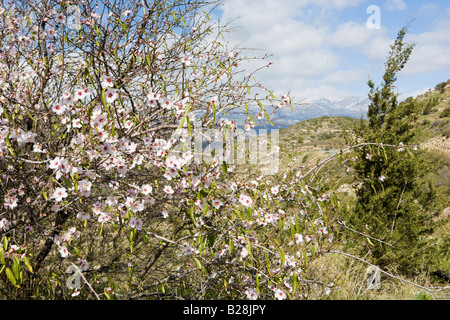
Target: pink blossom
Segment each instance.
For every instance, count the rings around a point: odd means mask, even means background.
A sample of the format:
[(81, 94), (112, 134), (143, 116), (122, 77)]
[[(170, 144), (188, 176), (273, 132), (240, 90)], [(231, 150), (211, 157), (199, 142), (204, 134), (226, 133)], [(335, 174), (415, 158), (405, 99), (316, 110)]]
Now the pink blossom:
[(56, 34), (56, 30), (53, 28), (49, 28), (47, 31), (48, 38), (49, 37), (54, 37)]
[(104, 88), (112, 88), (114, 84), (112, 78), (108, 76), (102, 76), (101, 82), (101, 86)]
[(86, 271), (89, 267), (89, 263), (85, 260), (78, 258), (77, 259), (80, 264), (80, 270), (82, 271)]
[(297, 233), (294, 237), (297, 244), (302, 243), (303, 241), (303, 236), (301, 234)]
[(143, 225), (143, 222), (141, 218), (139, 218), (131, 217), (129, 222), (129, 226), (132, 228), (136, 228), (137, 230), (141, 230)]
[(168, 98), (164, 97), (162, 97), (159, 101), (161, 105), (164, 109), (171, 110), (172, 108), (172, 103)]
[(240, 194), (242, 195), (239, 198), (239, 202), (246, 207), (252, 206), (253, 204), (253, 200), (248, 196), (244, 194)]
[(164, 190), (164, 191), (166, 194), (166, 196), (171, 197), (174, 192), (171, 186), (167, 185), (166, 185), (163, 190)]
[(69, 253), (66, 247), (64, 246), (60, 246), (59, 249), (59, 251), (61, 255), (63, 258), (67, 257)]
[(147, 184), (145, 185), (143, 185), (140, 189), (141, 193), (143, 193), (145, 195), (151, 194), (152, 192), (152, 186), (151, 186)]
[(281, 300), (287, 299), (286, 298), (286, 293), (283, 291), (279, 289), (275, 289), (274, 292), (276, 299)]
[(64, 113), (67, 108), (67, 106), (63, 104), (59, 103), (55, 103), (57, 104), (53, 105), (52, 109), (56, 114), (61, 115)]
[(0, 230), (7, 231), (9, 230), (11, 224), (6, 218), (2, 218), (0, 221)]
[(218, 200), (213, 200), (212, 203), (214, 208), (218, 209), (223, 205), (222, 201)]
[(67, 197), (68, 195), (65, 188), (63, 187), (59, 187), (55, 189), (51, 197), (52, 198), (54, 198), (56, 202), (58, 202), (62, 201), (62, 199)]
[(185, 244), (181, 247), (182, 252), (186, 255), (190, 255), (198, 253), (198, 251), (197, 251), (190, 246), (191, 245)]
[(66, 18), (64, 14), (60, 13), (57, 13), (55, 19), (57, 23), (64, 23)]
[(107, 103), (113, 103), (118, 97), (118, 95), (115, 89), (111, 88), (110, 88), (105, 91), (105, 99)]
[(84, 98), (85, 98), (86, 95), (84, 89), (79, 88), (75, 90), (74, 99), (75, 101), (80, 100)]
[(184, 54), (183, 54), (181, 58), (181, 62), (186, 66), (190, 66), (191, 65), (192, 55), (191, 53), (186, 53)]
[(256, 289), (252, 288), (248, 288), (245, 292), (246, 295), (248, 299), (252, 300), (256, 300), (258, 299), (258, 295)]
[(13, 195), (8, 195), (8, 193), (5, 197), (4, 205), (6, 208), (13, 209), (19, 204), (17, 204), (18, 200), (17, 197)]
[(91, 217), (88, 213), (84, 212), (80, 212), (77, 214), (77, 218), (81, 220), (89, 220)]

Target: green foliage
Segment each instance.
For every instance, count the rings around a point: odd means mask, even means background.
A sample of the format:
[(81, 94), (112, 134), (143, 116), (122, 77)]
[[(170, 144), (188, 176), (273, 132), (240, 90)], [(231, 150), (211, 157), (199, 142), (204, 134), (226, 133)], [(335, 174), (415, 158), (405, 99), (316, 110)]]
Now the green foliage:
[(436, 85), (435, 89), (440, 91), (440, 93), (443, 93), (445, 90), (445, 88), (450, 81), (449, 79), (447, 82), (443, 82), (438, 84), (439, 85)]
[(450, 107), (449, 107), (445, 109), (440, 113), (439, 118), (445, 118), (450, 116)]
[(437, 97), (435, 97), (427, 101), (422, 112), (423, 115), (426, 115), (432, 112), (434, 107), (439, 103), (439, 99), (438, 101)]
[(370, 90), (369, 97), (372, 102), (369, 106), (368, 112), (369, 124), (370, 127), (373, 131), (382, 130), (385, 125), (385, 119), (388, 114), (395, 110), (398, 104), (397, 99), (398, 95), (393, 90), (393, 86), (396, 80), (396, 74), (403, 69), (412, 52), (414, 45), (406, 44), (403, 41), (408, 29), (405, 27), (400, 30), (394, 44), (391, 46), (391, 50), (385, 65), (385, 72), (383, 76), (383, 84), (381, 88), (375, 88), (375, 85), (370, 79), (368, 83)]
[(421, 292), (416, 295), (416, 300), (433, 300), (431, 296), (427, 293), (425, 292)]
[[(358, 160), (355, 165), (357, 176), (362, 182), (357, 194), (356, 204), (349, 220), (352, 226), (378, 240), (379, 242), (371, 241), (368, 246), (363, 248), (365, 252), (370, 251), (373, 261), (382, 268), (393, 267), (406, 273), (415, 271), (419, 264), (418, 249), (426, 245), (426, 235), (433, 231), (431, 220), (432, 216), (425, 205), (434, 196), (432, 190), (422, 196), (422, 201), (418, 201), (416, 197), (428, 170), (423, 152), (414, 150), (410, 145), (418, 133), (414, 125), (416, 118), (417, 107), (411, 98), (400, 104), (397, 101), (398, 94), (393, 91), (396, 74), (403, 69), (412, 52), (414, 46), (403, 42), (408, 28), (403, 28), (392, 46), (385, 67), (382, 86), (377, 88), (372, 81), (367, 82), (370, 88), (369, 97), (371, 101), (368, 112), (369, 124), (362, 123), (355, 131), (357, 137), (364, 138), (364, 143), (357, 151)], [(430, 106), (434, 106), (437, 101), (433, 101)]]

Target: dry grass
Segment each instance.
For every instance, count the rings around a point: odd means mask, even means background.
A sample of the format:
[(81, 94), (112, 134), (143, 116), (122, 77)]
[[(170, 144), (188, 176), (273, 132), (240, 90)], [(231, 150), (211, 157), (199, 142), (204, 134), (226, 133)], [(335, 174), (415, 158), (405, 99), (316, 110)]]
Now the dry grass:
[[(402, 278), (405, 282), (382, 274), (381, 280), (381, 290), (366, 290), (366, 274), (367, 266), (361, 262), (338, 254), (329, 254), (315, 261), (313, 265), (316, 274), (319, 275), (324, 282), (334, 283), (335, 288), (331, 293), (328, 298), (332, 300), (450, 300), (450, 290), (434, 291), (429, 291), (421, 287), (429, 288), (446, 286), (442, 284), (437, 285), (430, 282), (428, 278), (424, 275), (418, 275), (413, 278)], [(395, 275), (395, 270), (385, 270), (389, 273)]]

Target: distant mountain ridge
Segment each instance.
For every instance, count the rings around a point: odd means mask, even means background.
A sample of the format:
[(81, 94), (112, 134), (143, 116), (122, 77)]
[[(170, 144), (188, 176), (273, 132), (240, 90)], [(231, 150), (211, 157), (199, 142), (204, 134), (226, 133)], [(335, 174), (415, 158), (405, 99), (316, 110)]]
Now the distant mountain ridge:
[[(353, 96), (342, 98), (328, 97), (304, 100), (294, 105), (293, 110), (289, 107), (285, 106), (277, 110), (273, 113), (272, 107), (266, 107), (266, 111), (270, 116), (271, 124), (263, 118), (262, 120), (263, 124), (257, 125), (255, 129), (284, 129), (303, 121), (316, 118), (320, 118), (325, 116), (330, 117), (347, 117), (355, 119), (367, 119), (367, 113), (370, 102), (369, 97)], [(224, 118), (235, 120), (241, 130), (245, 122), (246, 116), (244, 112), (238, 111), (233, 111), (224, 116)], [(254, 114), (260, 111), (259, 106), (251, 109)]]
[(294, 106), (294, 113), (290, 108), (280, 109), (272, 116), (272, 120), (276, 123), (282, 124), (286, 126), (290, 126), (302, 121), (314, 118), (319, 118), (325, 116), (343, 116), (357, 119), (366, 118), (368, 108), (370, 101), (368, 97), (364, 97), (352, 96), (354, 97), (336, 98), (331, 97), (305, 100), (303, 104)]

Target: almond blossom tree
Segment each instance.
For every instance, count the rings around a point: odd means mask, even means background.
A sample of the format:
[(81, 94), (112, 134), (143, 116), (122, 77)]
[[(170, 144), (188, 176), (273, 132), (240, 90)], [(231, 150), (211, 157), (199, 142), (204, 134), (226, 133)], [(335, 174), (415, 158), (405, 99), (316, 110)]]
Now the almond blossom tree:
[[(292, 101), (287, 94), (277, 97), (254, 78), (242, 65), (249, 59), (260, 59), (267, 68), (269, 55), (253, 57), (251, 51), (231, 45), (226, 40), (227, 27), (211, 20), (210, 13), (219, 1), (162, 0), (122, 1), (16, 0), (1, 7), (0, 88), (1, 111), (0, 136), (1, 205), (0, 294), (8, 298), (54, 299), (58, 298), (133, 299), (142, 298), (271, 299), (306, 298), (310, 292), (328, 292), (334, 285), (316, 278), (310, 266), (314, 260), (330, 251), (342, 237), (335, 211), (339, 204), (333, 193), (323, 194), (309, 183), (315, 169), (293, 168), (282, 175), (242, 174), (226, 156), (233, 148), (211, 156), (211, 161), (199, 160), (192, 142), (209, 130), (236, 137), (239, 133), (237, 122), (230, 117), (230, 112), (241, 112), (245, 117), (244, 130), (251, 130), (261, 121), (270, 121), (270, 114), (281, 108), (292, 108)], [(79, 271), (81, 288), (66, 286), (68, 268)], [(279, 147), (273, 146), (270, 156), (279, 157)]]

